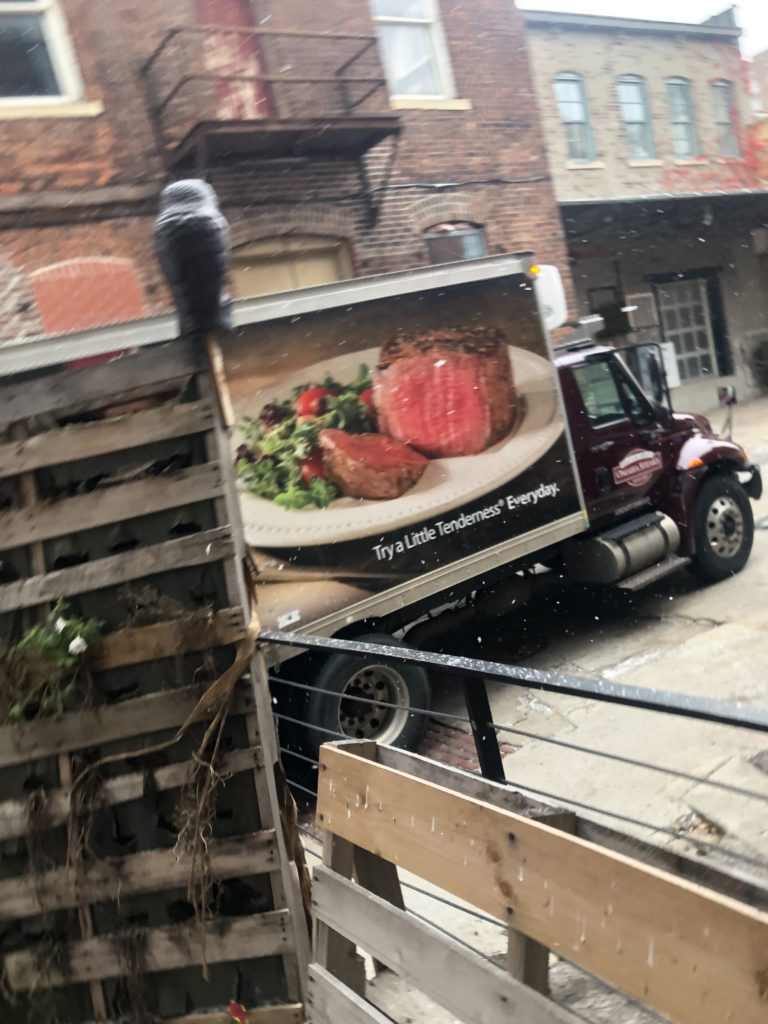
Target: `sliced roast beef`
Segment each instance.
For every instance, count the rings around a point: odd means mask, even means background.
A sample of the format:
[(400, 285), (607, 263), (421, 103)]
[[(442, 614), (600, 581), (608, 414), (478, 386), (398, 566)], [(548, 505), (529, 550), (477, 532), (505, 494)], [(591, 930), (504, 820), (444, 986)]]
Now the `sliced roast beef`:
[(392, 499), (400, 496), (410, 489), (420, 478), (428, 465), (428, 459), (403, 443), (379, 434), (366, 434), (352, 435), (338, 429), (327, 429), (320, 432), (319, 439), (323, 457), (323, 463), (329, 478), (346, 496), (369, 499)]
[(508, 342), (500, 329), (473, 329), (437, 330), (412, 335), (398, 334), (383, 345), (375, 378), (374, 396), (381, 431), (431, 457), (447, 457), (477, 454), (505, 436), (514, 424), (516, 399)]

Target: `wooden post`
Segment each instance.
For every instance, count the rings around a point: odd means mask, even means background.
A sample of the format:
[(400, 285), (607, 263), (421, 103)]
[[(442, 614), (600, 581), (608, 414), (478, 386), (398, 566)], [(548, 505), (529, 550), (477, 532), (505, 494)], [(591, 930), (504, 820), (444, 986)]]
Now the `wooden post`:
[[(318, 964), (359, 996), (365, 996), (365, 976), (364, 961), (359, 955), (355, 944), (323, 923), (315, 920), (313, 941), (314, 959)], [(352, 844), (330, 833), (326, 833), (323, 848), (323, 864), (330, 869), (348, 879), (352, 878), (354, 866), (354, 848)]]

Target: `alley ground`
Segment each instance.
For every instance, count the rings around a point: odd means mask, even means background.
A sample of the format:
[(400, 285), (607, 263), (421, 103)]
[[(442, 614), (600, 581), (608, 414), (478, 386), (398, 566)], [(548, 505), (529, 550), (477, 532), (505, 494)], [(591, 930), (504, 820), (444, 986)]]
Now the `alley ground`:
[[(506, 777), (523, 790), (576, 806), (582, 814), (693, 856), (703, 856), (732, 872), (768, 883), (768, 735), (499, 684), (488, 685), (495, 723), (520, 731), (500, 735), (510, 745), (505, 756)], [(756, 530), (753, 556), (743, 574), (715, 586), (702, 587), (684, 572), (637, 596), (618, 593), (543, 598), (523, 615), (509, 617), (463, 637), (463, 654), (760, 706), (768, 706), (768, 499), (755, 505)], [(589, 1021), (634, 1024), (657, 1020), (560, 960), (552, 968), (553, 996)], [(493, 959), (503, 960), (506, 943), (504, 930), (408, 889), (405, 896), (408, 906)], [(369, 995), (397, 1021), (452, 1021), (386, 973), (371, 983)], [(767, 398), (736, 409), (734, 436), (768, 474), (768, 402)], [(461, 688), (446, 682), (436, 695), (436, 711), (465, 715)], [(657, 771), (628, 764), (627, 760), (643, 761), (669, 771)], [(723, 414), (715, 413), (712, 422), (719, 429)], [(406, 878), (411, 885), (428, 888), (416, 879)]]

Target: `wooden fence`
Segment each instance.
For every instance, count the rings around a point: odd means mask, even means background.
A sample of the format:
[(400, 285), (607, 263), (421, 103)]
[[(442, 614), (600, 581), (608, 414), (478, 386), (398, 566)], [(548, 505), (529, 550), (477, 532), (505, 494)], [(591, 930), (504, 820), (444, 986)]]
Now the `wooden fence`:
[[(370, 742), (329, 744), (322, 748), (316, 821), (326, 832), (323, 865), (315, 870), (313, 894), (315, 921), (314, 961), (309, 972), (309, 1020), (315, 1024), (387, 1020), (364, 996), (364, 980), (357, 946), (397, 972), (460, 1020), (492, 1022), (518, 1019), (537, 1024), (574, 1020), (572, 1015), (533, 989), (546, 990), (548, 950), (554, 951), (678, 1024), (757, 1024), (768, 1020), (768, 912), (691, 880), (696, 870), (682, 858), (670, 857), (667, 872), (575, 834), (576, 818), (531, 805), (507, 788)], [(396, 869), (407, 870), (505, 923), (509, 927), (511, 976), (415, 918), (404, 909)], [(718, 887), (740, 892), (743, 883), (722, 884)], [(764, 909), (765, 893), (757, 896)]]

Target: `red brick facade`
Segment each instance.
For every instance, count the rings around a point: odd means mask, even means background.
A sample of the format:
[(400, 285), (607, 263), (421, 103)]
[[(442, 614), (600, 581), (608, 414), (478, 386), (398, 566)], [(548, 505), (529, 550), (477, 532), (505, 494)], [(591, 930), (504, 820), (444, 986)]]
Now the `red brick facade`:
[[(330, 154), (327, 158), (218, 160), (205, 168), (232, 226), (234, 246), (293, 232), (346, 239), (356, 274), (369, 274), (423, 265), (428, 259), (422, 232), (440, 221), (467, 221), (484, 226), (489, 253), (535, 249), (538, 258), (566, 269), (565, 247), (536, 112), (522, 20), (511, 0), (444, 0), (439, 6), (460, 109), (402, 109), (400, 140), (384, 139), (363, 158), (377, 218), (373, 225), (356, 160)], [(158, 5), (146, 0), (118, 0), (106, 5), (77, 0), (61, 0), (83, 81), (87, 116), (0, 120), (0, 143), (6, 156), (0, 167), (0, 288), (5, 316), (0, 327), (0, 342), (162, 310), (169, 304), (152, 252), (151, 235), (156, 195), (166, 177), (138, 71), (169, 26), (193, 23), (194, 3), (180, 0)], [(124, 303), (83, 301), (82, 318), (77, 318), (75, 293), (68, 294), (66, 310), (51, 310), (51, 294), (39, 299), (42, 269), (76, 260), (122, 261), (123, 272), (134, 282)], [(278, 28), (375, 35), (368, 0), (337, 0), (332, 4), (295, 0), (256, 0), (257, 24)], [(281, 61), (280, 42), (266, 37), (262, 45), (273, 66)], [(374, 50), (372, 67), (381, 68)]]

